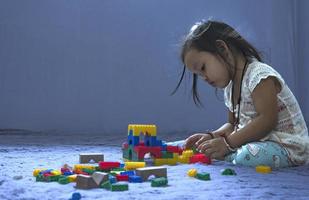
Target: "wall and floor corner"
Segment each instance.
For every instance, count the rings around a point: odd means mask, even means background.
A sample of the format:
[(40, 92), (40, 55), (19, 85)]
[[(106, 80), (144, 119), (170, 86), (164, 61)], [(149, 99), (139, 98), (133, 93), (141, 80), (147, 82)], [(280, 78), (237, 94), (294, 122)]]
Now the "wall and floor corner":
[(227, 0), (213, 1), (198, 0), (192, 1), (181, 0), (155, 1), (131, 0), (127, 1), (119, 0), (108, 1), (56, 0), (36, 1), (0, 0), (0, 129), (24, 129), (36, 131), (51, 131), (89, 133), (102, 133), (111, 132), (123, 134), (128, 123), (156, 123), (160, 132), (188, 132), (216, 128), (226, 121), (225, 107), (219, 92), (219, 100), (216, 96), (213, 88), (199, 83), (201, 96), (205, 109), (195, 108), (190, 96), (191, 78), (186, 77), (185, 83), (174, 97), (169, 95), (176, 85), (181, 71), (181, 64), (179, 58), (179, 43), (192, 24), (198, 20), (211, 18), (225, 21), (233, 26), (259, 49), (266, 53), (265, 60), (281, 73), (298, 99), (307, 122), (309, 118), (308, 93), (308, 61), (306, 57), (309, 51), (308, 38), (309, 27), (307, 23), (309, 3), (305, 0), (273, 0), (249, 1), (245, 0), (231, 1)]

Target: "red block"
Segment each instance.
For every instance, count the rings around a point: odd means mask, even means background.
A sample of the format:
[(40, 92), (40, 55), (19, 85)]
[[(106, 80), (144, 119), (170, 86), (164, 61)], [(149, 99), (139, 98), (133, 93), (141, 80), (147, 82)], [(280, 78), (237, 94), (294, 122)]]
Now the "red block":
[(118, 162), (108, 162), (100, 161), (99, 164), (100, 169), (105, 170), (109, 170), (113, 168), (118, 168), (120, 167), (120, 163)]
[(137, 154), (138, 155), (138, 159), (144, 159), (145, 154), (147, 153), (151, 153), (151, 155), (152, 155), (156, 158), (161, 158), (162, 156), (161, 148), (160, 146), (156, 147), (140, 146), (136, 146), (135, 145), (134, 150)]
[(116, 175), (117, 182), (118, 181), (128, 181), (129, 179), (129, 175)]
[(183, 152), (182, 148), (181, 148), (177, 146), (167, 146), (166, 151), (174, 153), (182, 154), (182, 150)]
[(191, 158), (190, 156), (190, 160), (189, 163), (195, 163), (199, 162), (207, 164), (211, 164), (211, 159), (203, 154), (197, 154), (193, 155)]

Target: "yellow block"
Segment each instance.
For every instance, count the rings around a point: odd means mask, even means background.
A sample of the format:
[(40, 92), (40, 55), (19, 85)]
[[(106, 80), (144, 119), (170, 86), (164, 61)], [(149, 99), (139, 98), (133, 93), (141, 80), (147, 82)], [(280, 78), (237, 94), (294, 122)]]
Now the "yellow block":
[(159, 166), (168, 164), (168, 159), (166, 158), (156, 158), (158, 159), (154, 159), (154, 164), (155, 166)]
[(182, 156), (185, 157), (192, 157), (194, 153), (193, 154), (193, 150), (186, 150), (182, 152)]
[(178, 157), (176, 158), (171, 158), (173, 159), (169, 158), (168, 159), (168, 163), (166, 164), (171, 165), (176, 165), (178, 161)]
[(181, 155), (180, 157), (179, 155), (178, 162), (186, 164), (190, 163), (189, 162), (189, 157), (183, 156)]
[(50, 172), (52, 173), (50, 174), (55, 175), (61, 175), (62, 174), (60, 170), (54, 170)]
[(86, 169), (95, 170), (95, 166), (91, 165), (85, 165), (77, 164), (75, 165), (74, 166), (74, 170), (79, 170)]
[(187, 176), (194, 177), (195, 177), (197, 173), (197, 169), (193, 169), (195, 168), (188, 170), (187, 174), (189, 175)]
[(256, 166), (256, 172), (261, 173), (270, 173), (272, 171), (271, 168), (271, 167), (264, 165), (258, 165), (260, 166)]
[(70, 182), (76, 182), (77, 175), (76, 174), (68, 176), (69, 183)]
[(125, 168), (124, 166), (125, 170), (132, 170), (137, 168), (141, 168), (146, 166), (146, 163), (144, 162), (125, 162)]
[(152, 136), (156, 136), (156, 125), (150, 125), (134, 124), (129, 124), (128, 127), (128, 136), (130, 132), (131, 129), (133, 132), (133, 136), (139, 136), (141, 133), (145, 135), (147, 133)]
[(48, 170), (46, 169), (36, 168), (35, 170), (34, 168), (33, 175), (34, 176), (36, 177), (41, 171)]

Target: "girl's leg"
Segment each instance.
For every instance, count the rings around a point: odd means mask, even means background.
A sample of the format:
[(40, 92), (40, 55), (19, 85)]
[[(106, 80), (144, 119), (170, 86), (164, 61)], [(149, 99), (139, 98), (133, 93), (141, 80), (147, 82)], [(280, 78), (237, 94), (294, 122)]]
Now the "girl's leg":
[(254, 142), (244, 145), (235, 152), (230, 154), (225, 157), (225, 160), (233, 163), (234, 164), (254, 167), (258, 165), (265, 165), (269, 166), (273, 168), (279, 168), (292, 166), (288, 158), (288, 154), (286, 150), (280, 145), (274, 142), (270, 141), (267, 141), (263, 142)]

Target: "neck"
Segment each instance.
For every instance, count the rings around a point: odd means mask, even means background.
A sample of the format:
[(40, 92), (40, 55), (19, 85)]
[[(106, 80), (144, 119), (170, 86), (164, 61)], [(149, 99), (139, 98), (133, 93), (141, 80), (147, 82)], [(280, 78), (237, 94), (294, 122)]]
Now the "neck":
[(235, 69), (235, 73), (236, 73), (234, 78), (234, 82), (237, 83), (239, 83), (244, 69), (246, 66), (245, 67), (246, 59), (242, 54), (238, 54), (237, 58), (236, 56)]

